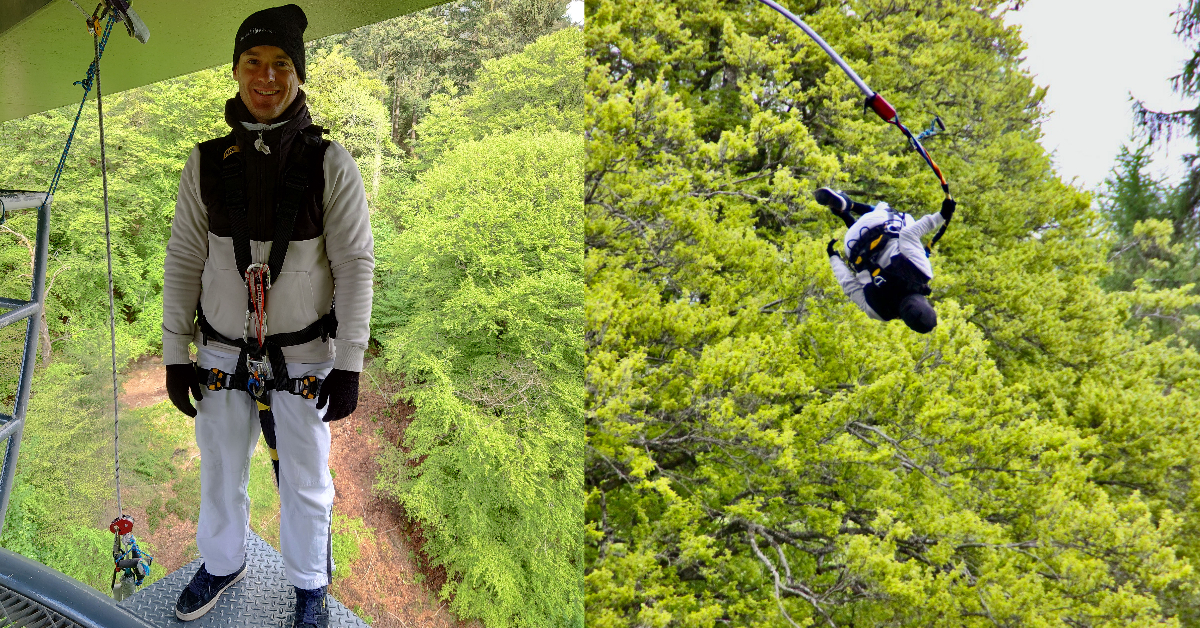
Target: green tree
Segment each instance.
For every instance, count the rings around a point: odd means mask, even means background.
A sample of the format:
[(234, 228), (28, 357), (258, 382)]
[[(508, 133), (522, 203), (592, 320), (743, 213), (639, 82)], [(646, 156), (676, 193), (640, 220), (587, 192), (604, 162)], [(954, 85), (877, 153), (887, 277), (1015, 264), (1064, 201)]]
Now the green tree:
[(1103, 292), (1107, 247), (1088, 197), (1057, 179), (1037, 138), (1042, 92), (1019, 67), (1022, 41), (1002, 20), (1003, 3), (876, 1), (792, 6), (909, 120), (940, 114), (950, 129), (926, 142), (950, 179), (960, 210), (934, 258), (939, 327), (927, 337), (868, 319), (842, 296), (825, 260), (824, 241), (841, 233), (841, 224), (811, 200), (811, 190), (826, 184), (918, 214), (936, 209), (940, 194), (925, 166), (894, 130), (862, 112), (855, 87), (801, 31), (758, 2), (654, 4), (599, 0), (588, 3), (586, 121), (585, 224), (588, 541), (586, 589), (589, 626), (1128, 626), (1195, 625), (1196, 502), (1191, 482), (1200, 396), (1197, 353), (1140, 325), (1127, 326), (1133, 299)]
[(483, 61), (517, 53), (543, 35), (568, 26), (570, 22), (564, 16), (569, 0), (459, 0), (356, 29), (318, 42), (318, 46), (340, 41), (365, 70), (373, 73), (389, 87), (388, 105), (393, 142), (410, 156), (414, 156), (415, 128), (428, 110), (431, 97), (442, 90), (446, 83), (461, 91), (469, 85)]
[(407, 198), (414, 209), (388, 251), (382, 251), (374, 318), (389, 369), (403, 374), (417, 411), (406, 431), (407, 452), (393, 451), (381, 474), (380, 484), (430, 530), (430, 556), (447, 568), (449, 579), (443, 594), (455, 593), (452, 608), (462, 617), (481, 617), (488, 627), (582, 624), (581, 574), (582, 484), (582, 245), (579, 233), (583, 145), (578, 133), (505, 134), (462, 144), (422, 176)]
[(331, 129), (331, 138), (342, 144), (357, 162), (364, 181), (368, 184), (369, 200), (374, 204), (378, 197), (385, 159), (390, 162), (396, 155), (395, 145), (389, 141), (387, 112), (382, 103), (387, 87), (363, 71), (354, 60), (345, 54), (340, 45), (335, 45), (330, 50), (319, 50), (308, 63), (305, 89), (314, 122)]
[[(1200, 46), (1196, 45), (1200, 36), (1200, 1), (1188, 0), (1173, 13), (1177, 19), (1176, 33), (1185, 44), (1193, 47), (1192, 56), (1185, 61), (1180, 74), (1173, 78), (1175, 91), (1185, 98), (1193, 98), (1200, 94)], [(1146, 109), (1143, 103), (1138, 102), (1135, 107), (1140, 128), (1151, 143), (1164, 139), (1168, 140), (1181, 133), (1200, 139), (1200, 107), (1173, 112), (1159, 112)], [(1200, 217), (1200, 166), (1194, 154), (1184, 157), (1190, 171), (1177, 192), (1177, 214), (1187, 216), (1187, 234), (1193, 236), (1198, 235), (1197, 221)]]
[(403, 447), (388, 452), (378, 485), (396, 498), (428, 530), (430, 556), (450, 574), (443, 595), (455, 594), (452, 608), (462, 617), (480, 617), (487, 626), (583, 626), (582, 561), (583, 354), (582, 203), (583, 138), (578, 110), (582, 87), (582, 32), (567, 28), (530, 44), (521, 53), (489, 61), (464, 96), (442, 100), (423, 124), (457, 129), (437, 142), (436, 157), (399, 196), (385, 198), (375, 219), (378, 279), (372, 324), (386, 367), (403, 377), (417, 409)]
[(559, 130), (579, 134), (583, 129), (583, 93), (584, 57), (582, 29), (571, 27), (544, 36), (529, 45), (520, 53), (486, 61), (467, 94), (459, 97), (454, 93), (440, 93), (433, 96), (429, 113), (417, 128), (422, 138), (418, 144), (424, 160), (435, 161), (442, 154), (465, 140), (522, 130), (541, 131)]
[(1099, 203), (1104, 216), (1111, 225), (1112, 248), (1108, 260), (1112, 265), (1111, 273), (1100, 282), (1108, 290), (1129, 292), (1134, 303), (1130, 313), (1133, 324), (1148, 323), (1156, 334), (1177, 334), (1194, 344), (1198, 339), (1194, 325), (1200, 298), (1195, 290), (1200, 274), (1200, 252), (1189, 210), (1183, 202), (1186, 189), (1172, 187), (1150, 176), (1146, 171), (1150, 164), (1152, 143), (1147, 141), (1133, 151), (1123, 146)]

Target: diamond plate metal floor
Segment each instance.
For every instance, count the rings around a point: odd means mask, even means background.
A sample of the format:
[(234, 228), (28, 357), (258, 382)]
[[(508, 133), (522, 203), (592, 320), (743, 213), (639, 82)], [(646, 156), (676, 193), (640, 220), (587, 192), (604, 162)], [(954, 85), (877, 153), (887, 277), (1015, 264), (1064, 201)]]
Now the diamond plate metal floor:
[[(282, 555), (251, 531), (247, 545), (247, 575), (223, 593), (216, 606), (201, 618), (188, 622), (178, 621), (174, 610), (177, 597), (199, 568), (201, 560), (197, 559), (124, 600), (119, 605), (156, 627), (263, 627), (290, 628), (295, 599), (293, 589), (284, 576), (284, 567)], [(343, 605), (329, 596), (327, 602), (330, 613), (330, 626), (342, 628), (370, 628), (367, 624)]]

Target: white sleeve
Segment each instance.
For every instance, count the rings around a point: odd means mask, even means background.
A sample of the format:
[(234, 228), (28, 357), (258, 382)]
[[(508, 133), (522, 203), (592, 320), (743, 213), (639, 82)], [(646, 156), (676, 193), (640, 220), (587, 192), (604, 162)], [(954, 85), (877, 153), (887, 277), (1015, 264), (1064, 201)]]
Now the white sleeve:
[(844, 293), (861, 309), (870, 317), (879, 320), (883, 320), (867, 303), (864, 292), (864, 286), (870, 283), (869, 274), (864, 272), (857, 276), (849, 269), (840, 257), (832, 256), (829, 259), (834, 274)]
[(901, 236), (916, 239), (918, 241), (926, 235), (933, 232), (942, 226), (946, 222), (939, 211), (927, 215), (916, 221), (905, 226), (901, 231)]
[(335, 355), (333, 368), (357, 372), (362, 370), (363, 358), (369, 337), (369, 326), (372, 306), (374, 261), (373, 250), (373, 239), (364, 187), (360, 172), (351, 155), (338, 142), (332, 142), (326, 152), (324, 164), (325, 188), (324, 209), (324, 233), (326, 250), (333, 278), (338, 326), (334, 342)]
[(163, 299), (163, 361), (165, 365), (184, 364), (190, 362), (189, 347), (195, 332), (195, 313), (201, 290), (202, 273), (208, 254), (208, 215), (200, 196), (198, 179), (200, 154), (198, 148), (194, 148), (182, 171), (174, 217), (164, 260)]

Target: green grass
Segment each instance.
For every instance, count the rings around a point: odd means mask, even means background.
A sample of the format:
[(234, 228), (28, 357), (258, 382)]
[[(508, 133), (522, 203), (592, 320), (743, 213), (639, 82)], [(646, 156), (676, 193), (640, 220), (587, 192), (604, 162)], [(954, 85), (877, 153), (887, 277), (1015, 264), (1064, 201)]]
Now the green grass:
[(360, 546), (364, 543), (373, 540), (374, 530), (366, 526), (361, 517), (350, 517), (334, 511), (332, 526), (332, 554), (336, 569), (332, 577), (335, 583), (343, 580), (352, 573), (354, 564), (361, 556)]

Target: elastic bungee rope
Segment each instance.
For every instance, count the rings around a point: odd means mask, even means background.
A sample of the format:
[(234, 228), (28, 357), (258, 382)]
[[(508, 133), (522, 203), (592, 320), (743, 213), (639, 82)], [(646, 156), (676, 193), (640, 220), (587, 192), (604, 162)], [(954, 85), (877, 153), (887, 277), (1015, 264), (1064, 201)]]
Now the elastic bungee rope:
[[(884, 121), (897, 127), (907, 138), (911, 147), (922, 157), (937, 177), (946, 198), (951, 199), (948, 183), (940, 168), (921, 144), (920, 139), (927, 137), (936, 132), (932, 123), (930, 129), (916, 136), (902, 123), (896, 109), (879, 94), (870, 88), (826, 41), (802, 20), (773, 0), (758, 0), (763, 4), (778, 12), (806, 33), (835, 62), (866, 97), (865, 106), (875, 112)], [(941, 238), (945, 231), (945, 223), (930, 242), (930, 248)], [(935, 118), (934, 124), (945, 129), (939, 118)]]

